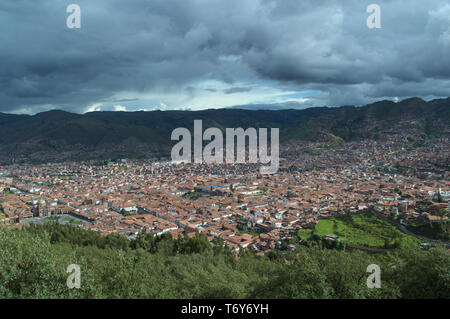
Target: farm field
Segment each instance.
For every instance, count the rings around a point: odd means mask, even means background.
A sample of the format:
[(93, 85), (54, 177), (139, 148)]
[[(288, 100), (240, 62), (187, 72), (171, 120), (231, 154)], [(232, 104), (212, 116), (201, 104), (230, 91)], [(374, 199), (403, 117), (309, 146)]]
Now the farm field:
[(312, 235), (316, 235), (322, 238), (327, 234), (337, 235), (342, 243), (377, 248), (392, 248), (417, 246), (421, 241), (402, 232), (393, 225), (368, 212), (356, 215), (335, 217), (325, 220), (320, 220), (314, 229), (301, 229), (298, 233), (299, 237), (306, 241)]

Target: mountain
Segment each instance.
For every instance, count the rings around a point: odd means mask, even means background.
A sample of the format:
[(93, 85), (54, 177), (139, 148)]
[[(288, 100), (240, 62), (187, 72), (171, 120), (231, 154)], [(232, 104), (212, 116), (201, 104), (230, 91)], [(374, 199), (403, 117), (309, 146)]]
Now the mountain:
[(296, 140), (317, 141), (334, 140), (337, 136), (345, 141), (370, 138), (375, 140), (384, 134), (408, 134), (424, 138), (449, 134), (450, 98), (428, 101), (417, 98), (412, 98), (396, 103), (389, 101), (381, 101), (361, 107), (347, 106), (334, 108), (326, 107), (319, 107), (300, 110), (245, 110), (236, 108), (193, 111), (92, 112), (84, 114), (78, 114), (57, 110), (40, 113), (32, 116), (0, 113), (0, 163), (7, 163), (11, 161), (46, 161), (62, 159), (77, 159), (121, 157), (154, 157), (167, 156), (173, 143), (170, 139), (171, 132), (178, 127), (187, 127), (192, 133), (194, 120), (203, 119), (203, 129), (210, 127), (227, 128), (270, 127), (280, 127), (280, 141)]
[(289, 101), (287, 102), (280, 103), (262, 104), (255, 104), (237, 105), (226, 108), (238, 109), (247, 110), (279, 110), (300, 109), (304, 109), (308, 108), (305, 104), (294, 101)]
[(410, 98), (397, 103), (390, 101), (381, 101), (361, 107), (355, 107), (349, 106), (338, 108), (341, 110), (336, 114), (326, 114), (303, 122), (299, 125), (289, 130), (284, 138), (289, 139), (315, 140), (332, 135), (339, 137), (347, 141), (351, 140), (369, 138), (376, 139), (383, 134), (393, 134), (402, 133), (425, 137), (435, 137), (444, 134), (448, 134), (450, 123), (450, 98), (446, 99), (433, 100), (428, 102), (418, 98)]

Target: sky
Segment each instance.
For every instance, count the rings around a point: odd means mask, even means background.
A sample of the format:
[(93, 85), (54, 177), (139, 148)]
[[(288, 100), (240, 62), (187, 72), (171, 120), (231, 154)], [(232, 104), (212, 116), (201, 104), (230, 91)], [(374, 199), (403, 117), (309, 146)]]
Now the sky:
[[(32, 114), (53, 109), (61, 109), (78, 113), (112, 110), (121, 111), (154, 110), (196, 110), (244, 105), (270, 105), (300, 109), (316, 106), (362, 105), (385, 99), (396, 101), (415, 96), (427, 99), (450, 97), (450, 2), (438, 0), (334, 0), (94, 0), (0, 0), (0, 113)], [(81, 28), (68, 28), (66, 8), (73, 3), (81, 8)], [(373, 2), (381, 8), (381, 28), (368, 28), (366, 22), (370, 14), (365, 10)]]

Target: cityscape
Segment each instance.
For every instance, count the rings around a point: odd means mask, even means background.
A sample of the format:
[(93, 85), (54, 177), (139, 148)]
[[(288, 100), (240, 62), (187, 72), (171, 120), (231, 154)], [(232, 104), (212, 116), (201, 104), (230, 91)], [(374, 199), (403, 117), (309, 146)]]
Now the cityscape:
[[(143, 310), (143, 314), (160, 312), (167, 318), (277, 318), (287, 311), (302, 317), (307, 310), (325, 317), (353, 313), (384, 316), (392, 311), (383, 306), (392, 303), (403, 316), (426, 308), (423, 298), (445, 306), (450, 296), (450, 35), (450, 5), (448, 0), (376, 0), (372, 1), (298, 0), (70, 0), (1, 0), (0, 9), (0, 301), (15, 311), (30, 308), (35, 316), (40, 305), (46, 314), (63, 301), (67, 305), (59, 315), (73, 310), (93, 314), (86, 306), (98, 307), (100, 313)], [(363, 311), (354, 312), (357, 303)]]
[(258, 164), (211, 164), (175, 163), (168, 160), (159, 162), (125, 159), (107, 162), (102, 165), (86, 162), (69, 162), (39, 165), (16, 165), (2, 166), (1, 172), (3, 223), (19, 228), (34, 223), (42, 223), (55, 219), (106, 235), (115, 232), (133, 240), (141, 232), (159, 235), (168, 232), (175, 238), (185, 234), (192, 237), (196, 233), (204, 233), (212, 245), (220, 238), (230, 247), (237, 251), (241, 248), (251, 248), (262, 254), (275, 248), (299, 229), (316, 224), (322, 219), (371, 211), (406, 226), (421, 221), (448, 220), (450, 193), (449, 171), (435, 167), (448, 165), (449, 153), (449, 141), (447, 137), (435, 139), (425, 147), (404, 152), (408, 145), (407, 139), (385, 136), (386, 140), (355, 142), (317, 153), (309, 153), (304, 150), (321, 148), (320, 143), (289, 143), (282, 154), (280, 171), (272, 175), (259, 174)]

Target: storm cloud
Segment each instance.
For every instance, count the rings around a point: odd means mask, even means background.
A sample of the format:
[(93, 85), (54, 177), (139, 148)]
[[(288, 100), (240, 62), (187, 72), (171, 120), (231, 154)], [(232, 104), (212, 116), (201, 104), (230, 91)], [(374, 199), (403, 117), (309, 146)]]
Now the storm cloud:
[[(283, 103), (301, 108), (315, 106), (363, 105), (381, 99), (395, 100), (415, 96), (430, 99), (450, 96), (450, 4), (446, 1), (400, 0), (376, 1), (381, 8), (381, 29), (368, 29), (366, 7), (374, 1), (349, 0), (345, 1), (251, 0), (70, 0), (1, 0), (0, 8), (0, 112), (19, 113), (35, 113), (51, 109), (61, 109), (80, 113), (97, 110), (203, 109), (237, 105)], [(68, 29), (66, 8), (73, 2), (81, 7), (81, 29)]]

